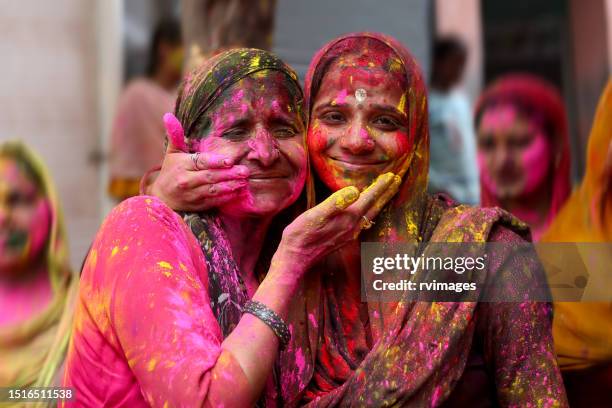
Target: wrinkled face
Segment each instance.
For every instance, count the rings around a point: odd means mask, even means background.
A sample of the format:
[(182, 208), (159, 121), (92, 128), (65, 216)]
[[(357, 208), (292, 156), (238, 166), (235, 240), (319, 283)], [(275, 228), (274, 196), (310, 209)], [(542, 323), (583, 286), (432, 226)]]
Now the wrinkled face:
[(550, 142), (540, 121), (523, 115), (513, 104), (501, 104), (484, 109), (478, 128), (478, 160), (483, 182), (500, 200), (512, 199), (529, 194), (542, 187), (548, 177), (552, 159)]
[(35, 261), (42, 253), (48, 238), (50, 227), (50, 211), (48, 201), (40, 194), (36, 185), (14, 158), (0, 157), (0, 275), (14, 275)]
[(312, 105), (311, 122), (308, 130), (307, 141), (313, 165), (320, 179), (333, 191), (351, 185), (362, 189), (371, 183), (377, 176), (386, 172), (397, 172), (414, 145), (408, 134), (408, 122), (406, 102), (406, 90), (403, 68), (398, 60), (399, 72), (390, 72), (382, 68), (382, 63), (375, 56), (359, 57), (348, 56), (337, 60), (325, 74)]
[(256, 216), (273, 215), (286, 208), (297, 200), (302, 190), (306, 175), (306, 154), (303, 142), (304, 126), (298, 112), (298, 104), (294, 90), (289, 85), (289, 81), (285, 74), (275, 71), (262, 71), (243, 79), (226, 90), (219, 103), (208, 112), (202, 123), (199, 133), (201, 137), (194, 140), (191, 147), (194, 151), (199, 151), (209, 154), (219, 154), (233, 159), (235, 164), (244, 165), (251, 171), (241, 196), (220, 208), (222, 212), (238, 216)]

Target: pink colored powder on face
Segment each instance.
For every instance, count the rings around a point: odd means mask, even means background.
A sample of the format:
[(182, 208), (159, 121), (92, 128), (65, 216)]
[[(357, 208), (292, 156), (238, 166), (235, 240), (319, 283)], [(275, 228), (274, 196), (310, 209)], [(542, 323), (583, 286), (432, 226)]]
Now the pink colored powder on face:
[(516, 107), (510, 104), (490, 108), (483, 112), (479, 127), (479, 136), (478, 163), (480, 167), (482, 186), (500, 198), (506, 198), (522, 196), (532, 193), (543, 185), (548, 177), (552, 153), (550, 143), (539, 124), (534, 118), (526, 117), (519, 112)]
[(479, 150), (477, 153), (477, 159), (480, 175), (481, 181), (492, 194), (497, 194), (497, 187), (495, 182), (491, 176), (491, 174), (488, 170), (486, 163), (487, 162), (485, 153)]
[(267, 130), (259, 128), (256, 132), (255, 136), (248, 140), (247, 144), (253, 152), (267, 165), (276, 160), (279, 154), (279, 142), (269, 134)]
[[(303, 186), (306, 172), (305, 155), (299, 132), (304, 130), (298, 123), (298, 110), (285, 86), (286, 77), (279, 73), (272, 73), (267, 76), (247, 79), (227, 89), (228, 96), (224, 103), (207, 113), (210, 124), (200, 139), (194, 138), (193, 149), (207, 155), (213, 154), (222, 155), (232, 160), (233, 165), (243, 167), (250, 174), (236, 198), (219, 207), (219, 212), (235, 215), (246, 213), (253, 214), (271, 213), (286, 206), (297, 198)], [(262, 173), (270, 173), (272, 177), (262, 177)], [(294, 135), (287, 133), (289, 128), (294, 131)], [(287, 126), (280, 124), (288, 121)]]
[(370, 139), (370, 137), (366, 129), (365, 128), (361, 128), (359, 132), (360, 137), (365, 140)]
[(549, 141), (543, 133), (539, 132), (536, 136), (531, 144), (524, 151), (521, 156), (521, 163), (526, 179), (523, 194), (528, 194), (533, 192), (545, 183), (549, 173), (551, 158), (551, 149)]
[(50, 229), (51, 215), (48, 202), (46, 200), (42, 200), (37, 207), (33, 217), (36, 221), (31, 227), (29, 231), (29, 239), (26, 253), (24, 253), (24, 258), (29, 258), (38, 257), (42, 251), (48, 239)]
[(335, 100), (333, 101), (337, 104), (344, 104), (348, 93), (346, 89), (341, 89), (343, 90), (339, 91), (337, 96)]
[(243, 99), (244, 95), (244, 90), (242, 89), (238, 89), (231, 98), (233, 103), (237, 104), (238, 103)]
[(273, 112), (277, 113), (281, 113), (282, 111), (282, 110), (279, 104), (278, 100), (274, 100), (271, 105)]
[[(38, 188), (23, 171), (13, 159), (4, 160), (0, 158), (0, 204), (3, 218), (0, 236), (0, 264), (3, 268), (8, 267), (7, 273), (26, 267), (37, 260), (43, 251), (49, 235), (51, 219), (51, 211), (47, 199), (39, 196)], [(10, 248), (6, 246), (10, 235), (25, 235), (28, 239), (22, 245)], [(14, 193), (21, 197), (27, 197), (28, 203), (10, 204), (8, 200)]]
[[(404, 123), (400, 118), (394, 117), (392, 121), (388, 112), (380, 110), (379, 106), (389, 106), (391, 110), (398, 106), (405, 107), (404, 95), (401, 91), (404, 79), (401, 75), (388, 72), (375, 63), (376, 58), (372, 58), (354, 63), (348, 59), (334, 65), (325, 74), (313, 104), (314, 108), (307, 137), (312, 163), (321, 180), (333, 191), (352, 184), (364, 189), (379, 173), (386, 171), (394, 171), (403, 161), (412, 146), (406, 127), (400, 127), (395, 130), (384, 128), (381, 124), (387, 122)], [(328, 115), (334, 115), (342, 119), (334, 123), (328, 119)], [(357, 97), (360, 90), (367, 97), (360, 101)], [(365, 162), (372, 164), (359, 167), (354, 165)], [(333, 112), (335, 105), (342, 105), (337, 107), (337, 112)]]
[[(0, 158), (0, 209), (2, 219), (0, 227), (0, 275), (6, 275), (20, 279), (0, 280), (0, 326), (18, 323), (30, 318), (47, 306), (53, 294), (47, 269), (38, 262), (45, 253), (46, 244), (49, 236), (52, 214), (48, 200), (40, 195), (36, 186), (25, 173), (15, 160)], [(8, 246), (8, 239), (17, 235), (21, 236), (20, 244)], [(11, 203), (11, 198), (16, 194), (22, 197), (18, 203)]]

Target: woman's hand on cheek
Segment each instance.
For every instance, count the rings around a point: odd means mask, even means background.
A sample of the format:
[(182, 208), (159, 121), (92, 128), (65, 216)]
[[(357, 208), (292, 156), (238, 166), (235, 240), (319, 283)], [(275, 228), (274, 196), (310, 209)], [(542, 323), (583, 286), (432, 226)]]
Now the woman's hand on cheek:
[(185, 153), (169, 142), (165, 157), (159, 175), (149, 189), (149, 194), (156, 196), (172, 209), (178, 211), (203, 211), (219, 206), (236, 198), (242, 194), (248, 183), (249, 169), (242, 165), (233, 165), (233, 159), (216, 154), (203, 152), (196, 155)]
[(360, 193), (356, 187), (346, 187), (334, 193), (324, 201), (296, 218), (283, 232), (283, 237), (275, 258), (280, 261), (294, 260), (299, 259), (304, 268), (303, 272), (323, 257), (340, 248), (358, 237), (365, 224), (375, 218), (380, 211), (397, 192), (401, 183), (401, 179), (392, 173), (387, 173), (378, 177), (370, 186)]

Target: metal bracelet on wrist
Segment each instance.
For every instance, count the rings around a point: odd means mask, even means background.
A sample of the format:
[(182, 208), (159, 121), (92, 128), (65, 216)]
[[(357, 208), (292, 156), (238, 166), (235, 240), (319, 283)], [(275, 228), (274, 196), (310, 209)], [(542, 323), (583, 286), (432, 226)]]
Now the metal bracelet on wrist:
[(261, 302), (249, 300), (245, 304), (242, 309), (243, 313), (248, 313), (253, 315), (262, 320), (265, 324), (269, 326), (278, 338), (280, 343), (280, 349), (283, 350), (290, 341), (291, 335), (287, 325), (280, 316)]

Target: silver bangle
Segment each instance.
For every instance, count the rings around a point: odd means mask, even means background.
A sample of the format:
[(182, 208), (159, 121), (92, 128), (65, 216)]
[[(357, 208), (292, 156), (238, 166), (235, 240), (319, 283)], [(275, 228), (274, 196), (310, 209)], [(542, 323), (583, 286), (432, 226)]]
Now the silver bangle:
[(243, 313), (248, 313), (253, 315), (262, 320), (265, 324), (269, 326), (278, 338), (280, 343), (280, 349), (283, 350), (290, 341), (291, 335), (287, 325), (278, 314), (261, 302), (249, 300), (245, 304), (242, 309)]

